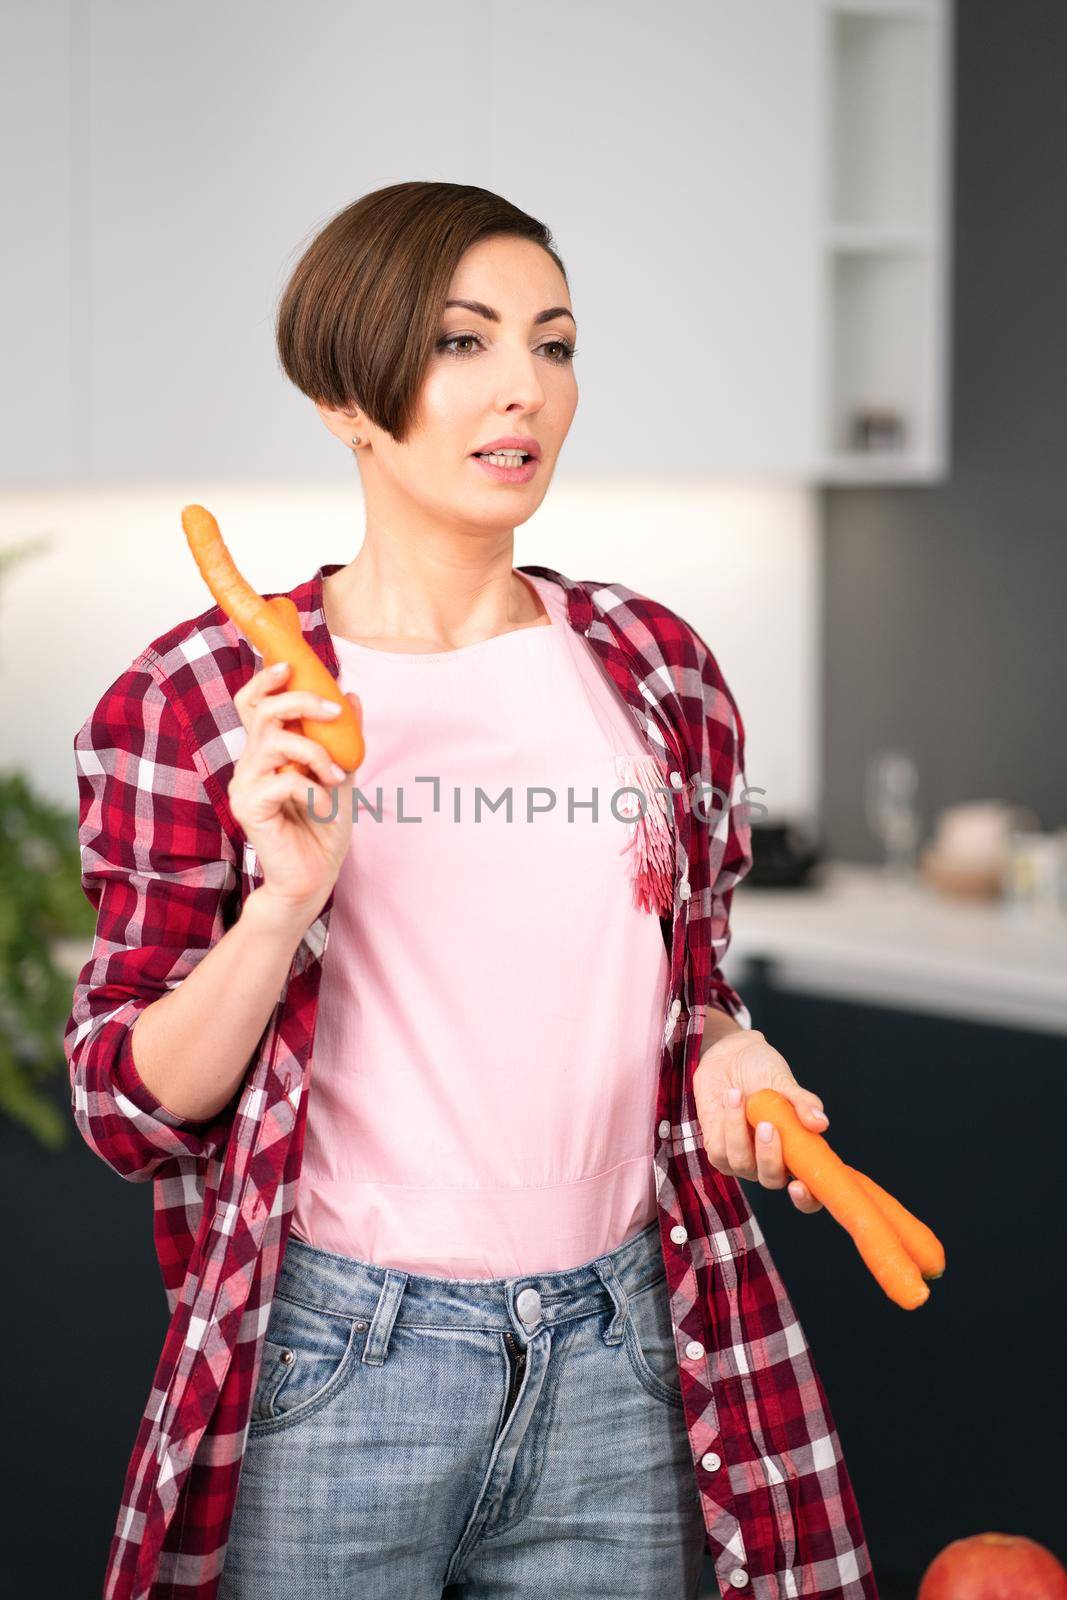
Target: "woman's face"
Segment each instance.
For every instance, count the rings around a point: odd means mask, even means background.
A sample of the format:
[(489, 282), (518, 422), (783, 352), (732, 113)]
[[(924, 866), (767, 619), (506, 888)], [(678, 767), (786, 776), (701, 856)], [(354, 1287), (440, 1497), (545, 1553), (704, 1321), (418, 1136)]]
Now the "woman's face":
[[(578, 402), (578, 387), (570, 356), (577, 343), (566, 282), (550, 256), (530, 240), (498, 235), (469, 248), (455, 271), (446, 299), (472, 303), (446, 306), (407, 442), (398, 443), (359, 412), (354, 420), (334, 411), (322, 415), (346, 445), (354, 432), (365, 442), (357, 451), (369, 520), (391, 524), (400, 516), (410, 523), (508, 529), (527, 521), (543, 500)], [(534, 440), (541, 459), (521, 473), (524, 482), (485, 469), (474, 457), (485, 446), (509, 435)]]

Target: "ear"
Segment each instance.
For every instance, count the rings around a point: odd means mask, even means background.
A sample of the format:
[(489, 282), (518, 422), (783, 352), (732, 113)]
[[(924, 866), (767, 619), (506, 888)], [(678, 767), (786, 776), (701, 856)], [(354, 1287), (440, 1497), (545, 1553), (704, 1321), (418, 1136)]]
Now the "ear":
[(315, 402), (315, 408), (328, 430), (347, 446), (350, 446), (352, 434), (360, 431), (361, 412), (357, 409), (351, 412), (330, 407), (323, 403)]

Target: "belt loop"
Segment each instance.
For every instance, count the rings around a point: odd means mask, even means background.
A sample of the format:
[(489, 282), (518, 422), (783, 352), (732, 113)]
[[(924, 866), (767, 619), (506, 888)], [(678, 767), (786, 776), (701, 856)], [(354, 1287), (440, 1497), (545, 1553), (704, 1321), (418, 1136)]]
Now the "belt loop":
[(387, 1268), (385, 1272), (385, 1278), (371, 1323), (361, 1358), (365, 1364), (382, 1365), (388, 1350), (388, 1345), (397, 1312), (407, 1285), (409, 1274), (404, 1270)]
[(615, 1313), (603, 1336), (604, 1342), (611, 1345), (615, 1345), (621, 1342), (624, 1336), (624, 1326), (628, 1311), (628, 1299), (622, 1284), (616, 1274), (610, 1257), (603, 1257), (593, 1262), (594, 1268), (610, 1294), (615, 1308)]

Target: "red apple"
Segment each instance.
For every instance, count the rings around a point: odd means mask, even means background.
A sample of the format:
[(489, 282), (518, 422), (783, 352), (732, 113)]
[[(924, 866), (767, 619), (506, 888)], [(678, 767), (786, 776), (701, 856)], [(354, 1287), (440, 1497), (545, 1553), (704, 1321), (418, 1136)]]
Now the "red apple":
[(1067, 1600), (1067, 1570), (1050, 1550), (1025, 1536), (988, 1532), (957, 1540), (945, 1547), (928, 1566), (921, 1581), (917, 1600)]

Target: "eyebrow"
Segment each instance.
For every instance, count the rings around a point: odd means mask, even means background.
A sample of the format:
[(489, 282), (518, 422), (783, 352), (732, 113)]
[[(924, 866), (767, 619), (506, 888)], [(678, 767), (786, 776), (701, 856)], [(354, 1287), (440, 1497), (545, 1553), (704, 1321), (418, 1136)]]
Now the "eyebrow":
[[(459, 307), (467, 309), (489, 321), (500, 322), (500, 316), (496, 310), (481, 302), (461, 299), (450, 299), (445, 302), (445, 307)], [(573, 315), (567, 307), (557, 306), (539, 312), (532, 320), (535, 325), (545, 323), (559, 316), (567, 316), (576, 325)]]

